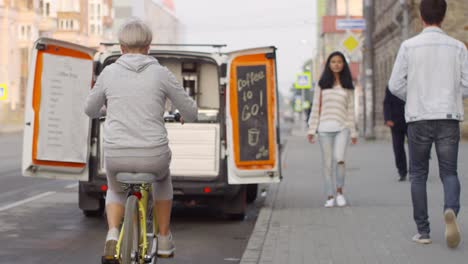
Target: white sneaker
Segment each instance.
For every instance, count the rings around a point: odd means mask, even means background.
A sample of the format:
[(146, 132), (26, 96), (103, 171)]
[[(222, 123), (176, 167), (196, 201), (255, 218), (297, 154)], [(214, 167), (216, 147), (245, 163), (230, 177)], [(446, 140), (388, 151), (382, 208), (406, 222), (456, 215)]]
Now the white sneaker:
[(340, 195), (337, 195), (336, 200), (336, 202), (339, 207), (343, 207), (347, 205), (347, 202), (345, 198), (342, 194), (338, 194)]
[(168, 236), (164, 236), (158, 235), (158, 246), (157, 253), (158, 257), (163, 258), (172, 258), (174, 255), (176, 249), (174, 241), (171, 232)]
[(460, 230), (458, 226), (456, 217), (455, 212), (451, 209), (447, 209), (444, 213), (444, 218), (446, 225), (445, 232), (445, 236), (448, 247), (452, 248), (456, 248), (459, 244), (461, 239), (460, 232)]
[(324, 207), (329, 208), (334, 207), (335, 205), (335, 199), (333, 198), (329, 199), (328, 199), (325, 204)]

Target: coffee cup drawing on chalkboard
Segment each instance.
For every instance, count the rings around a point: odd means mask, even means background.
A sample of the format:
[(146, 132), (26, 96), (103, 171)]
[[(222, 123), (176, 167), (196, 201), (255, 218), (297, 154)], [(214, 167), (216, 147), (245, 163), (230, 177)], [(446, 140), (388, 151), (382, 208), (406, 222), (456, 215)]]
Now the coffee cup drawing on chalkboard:
[(251, 146), (256, 146), (258, 144), (259, 140), (260, 130), (256, 128), (251, 128), (249, 129), (248, 130), (248, 144)]
[(262, 146), (259, 150), (259, 151), (256, 155), (256, 159), (261, 159), (263, 157), (268, 157), (268, 150), (264, 147), (266, 146)]

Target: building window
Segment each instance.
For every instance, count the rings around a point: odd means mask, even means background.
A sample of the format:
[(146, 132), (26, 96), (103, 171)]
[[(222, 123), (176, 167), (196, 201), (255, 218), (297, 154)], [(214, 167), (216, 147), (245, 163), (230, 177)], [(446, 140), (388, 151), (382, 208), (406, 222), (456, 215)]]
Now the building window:
[(22, 39), (26, 38), (25, 37), (25, 27), (26, 26), (22, 25), (20, 27), (20, 34), (19, 38)]
[(27, 25), (29, 26), (26, 26), (26, 36), (23, 36), (23, 39), (31, 39), (32, 37), (32, 35), (31, 26)]
[(95, 25), (94, 24), (90, 26), (90, 28), (91, 34), (95, 34)]
[(50, 3), (46, 3), (46, 16), (50, 16)]
[(74, 28), (74, 22), (72, 19), (70, 22), (70, 26), (73, 31)]
[(39, 3), (39, 10), (41, 15), (43, 15), (44, 9), (44, 4), (43, 0), (40, 0)]
[(99, 34), (100, 36), (101, 32), (101, 27), (102, 26), (98, 25), (98, 30), (97, 34)]
[(94, 8), (94, 4), (90, 4), (90, 11), (89, 9), (90, 13), (89, 11), (90, 15), (90, 19), (93, 20), (94, 18), (95, 11)]
[(100, 19), (101, 19), (101, 5), (99, 4), (97, 4), (97, 18)]
[(32, 10), (34, 8), (33, 1), (34, 0), (28, 0), (27, 3), (27, 8), (28, 10)]

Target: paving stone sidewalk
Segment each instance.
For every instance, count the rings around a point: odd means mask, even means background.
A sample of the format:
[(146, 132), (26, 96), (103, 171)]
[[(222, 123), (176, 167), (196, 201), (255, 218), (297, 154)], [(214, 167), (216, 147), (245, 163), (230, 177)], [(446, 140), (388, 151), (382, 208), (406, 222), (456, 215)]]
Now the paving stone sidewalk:
[[(409, 182), (397, 183), (397, 172), (394, 166), (393, 156), (390, 142), (378, 141), (367, 142), (361, 139), (359, 144), (348, 149), (345, 193), (350, 205), (344, 208), (324, 208), (325, 195), (323, 189), (320, 148), (318, 144), (309, 145), (302, 133), (293, 133), (287, 140), (286, 148), (283, 155), (283, 183), (270, 186), (267, 198), (258, 218), (255, 228), (241, 261), (242, 264), (307, 264), (340, 264), (344, 263), (357, 264), (367, 263), (372, 264), (403, 263), (420, 264), (457, 264), (468, 263), (468, 243), (462, 243), (457, 250), (447, 249), (444, 238), (443, 205), (443, 192), (438, 172), (436, 159), (432, 159), (428, 185), (429, 209), (432, 233), (433, 244), (422, 246), (410, 241), (416, 230), (412, 215), (412, 211)], [(463, 161), (468, 160), (468, 143), (461, 143), (459, 157), (459, 172), (462, 185), (461, 211), (459, 216), (460, 226), (464, 238), (468, 239), (468, 208), (462, 206), (468, 205), (467, 188), (468, 163)]]

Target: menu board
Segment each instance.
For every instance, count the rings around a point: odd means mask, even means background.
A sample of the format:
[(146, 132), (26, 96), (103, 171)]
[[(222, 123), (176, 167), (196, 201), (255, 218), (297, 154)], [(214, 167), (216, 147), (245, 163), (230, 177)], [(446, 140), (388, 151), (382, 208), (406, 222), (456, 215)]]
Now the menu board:
[(41, 160), (86, 163), (88, 145), (89, 123), (89, 119), (84, 112), (84, 103), (88, 94), (92, 80), (92, 73), (93, 61), (65, 56), (60, 56), (44, 53), (42, 57), (42, 62), (43, 68), (41, 78), (41, 89), (39, 119), (35, 122), (40, 122), (39, 126), (36, 159)]
[(268, 118), (267, 79), (266, 65), (249, 65), (247, 66), (237, 66), (237, 74), (236, 78), (237, 84), (238, 120), (239, 147), (240, 151), (240, 161), (262, 161), (270, 159), (269, 141)]

